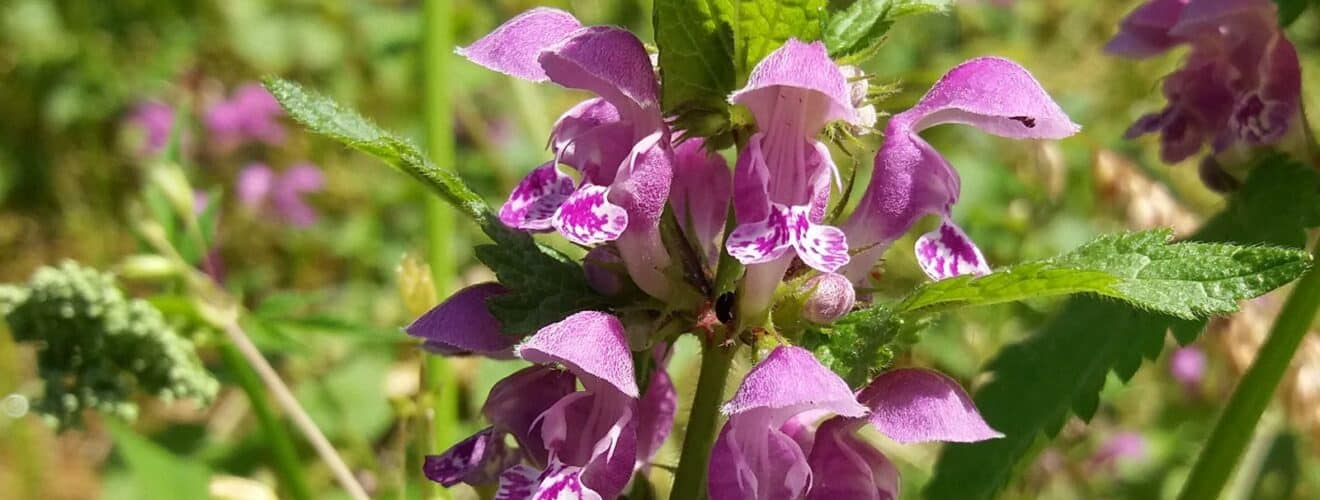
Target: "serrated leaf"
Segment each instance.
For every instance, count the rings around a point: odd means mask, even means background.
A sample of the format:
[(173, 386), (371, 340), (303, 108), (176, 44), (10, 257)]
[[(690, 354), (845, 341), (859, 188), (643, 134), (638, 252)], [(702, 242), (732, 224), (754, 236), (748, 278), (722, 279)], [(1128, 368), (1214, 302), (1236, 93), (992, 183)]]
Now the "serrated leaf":
[(607, 302), (588, 285), (581, 267), (557, 251), (536, 244), (528, 237), (523, 243), (508, 241), (498, 245), (480, 245), (475, 250), (477, 258), (495, 272), (500, 282), (513, 292), (490, 298), (487, 303), (492, 313), (500, 320), (505, 334), (520, 336), (532, 333), (544, 326), (559, 320), (575, 312), (605, 306)]
[(1162, 347), (1165, 332), (1176, 319), (1136, 310), (1117, 302), (1083, 296), (1069, 301), (1051, 322), (1029, 339), (1007, 347), (998, 354), (986, 370), (994, 375), (975, 395), (976, 405), (987, 422), (1006, 437), (972, 444), (948, 444), (943, 451), (934, 476), (922, 494), (927, 498), (991, 499), (1014, 477), (1020, 463), (1024, 463), (1037, 449), (1036, 442), (1040, 435), (1054, 436), (1072, 412), (1088, 420), (1098, 408), (1098, 396), (1108, 375), (1118, 365), (1128, 363), (1128, 377), (1143, 359), (1154, 359)]
[(735, 45), (735, 58), (740, 82), (744, 80), (754, 66), (763, 58), (792, 37), (804, 41), (812, 41), (820, 39), (827, 0), (736, 0)]
[[(1071, 299), (1050, 322), (1028, 339), (1003, 349), (987, 367), (990, 381), (975, 394), (975, 402), (988, 423), (1006, 437), (979, 443), (947, 445), (923, 494), (927, 498), (993, 499), (1033, 455), (1041, 438), (1055, 436), (1071, 413), (1088, 420), (1099, 407), (1099, 393), (1111, 371), (1126, 382), (1147, 359), (1155, 359), (1163, 348), (1166, 332), (1172, 329), (1183, 344), (1191, 341), (1204, 327), (1203, 321), (1182, 321), (1158, 314), (1136, 310), (1117, 302), (1085, 297)], [(1248, 244), (1303, 245), (1303, 229), (1319, 225), (1320, 173), (1277, 155), (1264, 158), (1234, 196), (1226, 210), (1207, 223), (1194, 239)]]
[(906, 298), (898, 307), (900, 314), (935, 308), (992, 304), (1041, 297), (1080, 293), (1092, 293), (1122, 300), (1141, 308), (1187, 319), (1237, 311), (1237, 301), (1263, 294), (1297, 278), (1308, 268), (1309, 255), (1298, 250), (1273, 247), (1245, 247), (1227, 244), (1185, 242), (1166, 244), (1173, 234), (1168, 229), (1104, 236), (1064, 255), (1043, 261), (1018, 265), (984, 276), (963, 276), (927, 284)]
[(827, 23), (822, 36), (831, 56), (847, 63), (859, 62), (873, 55), (882, 42), (885, 35), (897, 19), (905, 16), (945, 12), (952, 6), (953, 0), (858, 0), (847, 8), (832, 15)]
[(1320, 171), (1280, 154), (1272, 154), (1262, 158), (1252, 170), (1248, 180), (1233, 196), (1225, 209), (1204, 224), (1198, 233), (1197, 239), (1205, 241), (1229, 241), (1247, 244), (1260, 243), (1302, 248), (1307, 240), (1304, 228), (1320, 227)]
[(662, 103), (665, 113), (701, 111), (727, 115), (726, 97), (735, 89), (733, 26), (728, 22), (732, 18), (733, 0), (655, 0), (653, 18), (662, 86)]
[(297, 121), (315, 132), (333, 139), (345, 145), (376, 157), (395, 168), (415, 178), (463, 213), (475, 220), (486, 230), (504, 231), (492, 215), (490, 207), (453, 172), (438, 167), (431, 163), (418, 147), (408, 141), (378, 127), (356, 112), (345, 109), (332, 100), (289, 81), (269, 76), (264, 81), (265, 86), (281, 104), (287, 113)]
[(829, 326), (807, 332), (801, 342), (802, 346), (812, 351), (823, 364), (844, 378), (851, 386), (860, 387), (877, 374), (892, 361), (895, 354), (894, 344), (904, 329), (903, 321), (889, 308), (883, 305), (876, 305), (871, 307), (853, 312)]
[(1298, 19), (1307, 9), (1311, 4), (1316, 3), (1315, 0), (1273, 0), (1278, 7), (1278, 20), (1280, 26), (1286, 28)]

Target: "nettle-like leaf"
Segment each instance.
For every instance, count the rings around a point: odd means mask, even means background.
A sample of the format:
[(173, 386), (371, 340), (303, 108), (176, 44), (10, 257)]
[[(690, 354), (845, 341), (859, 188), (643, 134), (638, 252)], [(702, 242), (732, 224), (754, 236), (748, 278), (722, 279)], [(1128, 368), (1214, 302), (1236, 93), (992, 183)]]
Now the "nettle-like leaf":
[(871, 307), (853, 312), (831, 325), (808, 331), (800, 342), (802, 346), (812, 351), (823, 364), (841, 376), (853, 387), (860, 387), (882, 370), (895, 357), (896, 343), (903, 332), (908, 330), (901, 319), (886, 305), (876, 305)]
[(1278, 18), (1280, 26), (1285, 28), (1289, 26), (1299, 18), (1311, 5), (1316, 3), (1315, 0), (1273, 0), (1278, 7)]
[(604, 304), (604, 300), (588, 286), (581, 268), (562, 253), (537, 243), (527, 234), (512, 230), (502, 224), (484, 200), (467, 186), (454, 172), (433, 165), (421, 150), (410, 142), (378, 127), (357, 113), (346, 109), (329, 99), (289, 81), (268, 77), (265, 85), (293, 118), (313, 131), (373, 156), (420, 181), (461, 212), (474, 220), (495, 243), (476, 248), (476, 256), (494, 272), (511, 293), (491, 298), (488, 305), (510, 335), (524, 335), (574, 312)]
[[(1088, 421), (1099, 408), (1099, 394), (1110, 372), (1127, 382), (1145, 360), (1157, 358), (1163, 348), (1166, 333), (1172, 329), (1180, 343), (1190, 343), (1204, 328), (1204, 321), (1188, 321), (1137, 309), (1112, 300), (1081, 296), (1066, 303), (1052, 320), (1030, 338), (1005, 348), (989, 363), (990, 381), (975, 394), (975, 402), (990, 426), (1005, 434), (1005, 438), (970, 444), (946, 445), (924, 495), (928, 498), (992, 499), (1062, 426), (1072, 413)], [(1266, 244), (1299, 247), (1304, 244), (1304, 229), (1320, 226), (1320, 172), (1277, 155), (1270, 155), (1259, 163), (1224, 211), (1209, 221), (1193, 239), (1236, 243), (1241, 245)]]
[(934, 282), (920, 288), (899, 304), (900, 313), (974, 305), (984, 305), (1066, 294), (1092, 293), (1122, 300), (1140, 308), (1186, 319), (1235, 312), (1239, 300), (1258, 296), (1294, 280), (1308, 268), (1309, 256), (1305, 252), (1287, 248), (1191, 242), (1167, 244), (1173, 234), (1169, 229), (1104, 236), (1064, 255), (1043, 261), (1021, 264), (982, 277), (966, 276)]
[(729, 119), (727, 97), (735, 88), (737, 77), (734, 63), (733, 0), (655, 0), (653, 18), (662, 85), (662, 106), (667, 114), (677, 115), (679, 128), (700, 136), (711, 136), (727, 126)]
[(606, 299), (598, 294), (588, 285), (580, 266), (557, 251), (534, 243), (528, 237), (525, 242), (480, 245), (475, 250), (477, 258), (496, 273), (498, 280), (513, 292), (488, 299), (487, 304), (493, 314), (500, 320), (505, 334), (520, 336), (528, 335), (575, 312), (605, 307)]
[(827, 0), (733, 0), (736, 8), (733, 12), (737, 21), (730, 24), (735, 26), (735, 57), (740, 83), (759, 61), (793, 37), (807, 42), (820, 39)]
[(883, 41), (885, 35), (897, 19), (908, 16), (924, 14), (946, 12), (953, 5), (953, 0), (858, 0), (847, 8), (831, 15), (823, 31), (823, 38), (831, 56), (845, 63), (860, 62), (874, 55)]

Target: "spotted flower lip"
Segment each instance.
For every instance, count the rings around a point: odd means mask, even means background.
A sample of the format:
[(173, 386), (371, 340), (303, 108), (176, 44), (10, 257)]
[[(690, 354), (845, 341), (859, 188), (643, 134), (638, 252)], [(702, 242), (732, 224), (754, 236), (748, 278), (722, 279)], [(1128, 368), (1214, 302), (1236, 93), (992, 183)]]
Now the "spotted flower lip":
[(1277, 5), (1268, 0), (1152, 0), (1136, 9), (1123, 20), (1119, 32), (1105, 48), (1112, 54), (1130, 58), (1150, 57), (1177, 45), (1188, 44), (1192, 49), (1183, 66), (1165, 79), (1162, 88), (1168, 103), (1165, 109), (1139, 117), (1126, 133), (1126, 137), (1133, 138), (1149, 133), (1160, 133), (1161, 159), (1168, 163), (1178, 163), (1198, 153), (1208, 144), (1214, 153), (1222, 153), (1237, 145), (1252, 147), (1273, 144), (1283, 138), (1298, 116), (1300, 107), (1301, 71), (1296, 51), (1277, 24)]
[[(492, 425), (441, 455), (428, 458), (425, 471), (430, 479), (447, 484), (466, 482), (472, 484), (499, 483), (496, 498), (519, 499), (563, 498), (614, 498), (620, 494), (634, 472), (646, 466), (671, 429), (676, 403), (675, 387), (663, 371), (654, 372), (645, 393), (638, 388), (622, 323), (609, 313), (585, 310), (542, 329), (513, 348), (519, 357), (539, 365), (526, 368), (500, 381), (492, 390), (482, 411)], [(511, 459), (501, 443), (504, 435), (512, 435), (520, 447)]]
[[(641, 41), (628, 31), (610, 26), (583, 26), (570, 14), (555, 9), (536, 8), (517, 16), (457, 53), (489, 69), (533, 81), (550, 81), (568, 88), (590, 91), (598, 96), (573, 107), (556, 121), (550, 142), (555, 159), (535, 169), (516, 187), (500, 211), (500, 220), (514, 229), (537, 232), (555, 230), (571, 241), (586, 247), (614, 241), (633, 281), (647, 294), (666, 299), (671, 289), (663, 271), (671, 261), (659, 237), (659, 223), (673, 178), (674, 155), (659, 104), (659, 89), (652, 63)], [(581, 173), (580, 182), (559, 170), (561, 163)]]
[(851, 246), (862, 249), (840, 272), (856, 283), (864, 282), (874, 264), (893, 241), (903, 235), (922, 217), (929, 214), (941, 215), (942, 221), (938, 229), (919, 238), (916, 245), (917, 258), (923, 270), (934, 280), (960, 275), (989, 273), (989, 266), (979, 249), (951, 219), (951, 208), (960, 194), (960, 179), (949, 163), (917, 134), (933, 126), (949, 123), (970, 125), (993, 135), (1021, 139), (1060, 139), (1076, 133), (1081, 128), (1072, 122), (1028, 71), (1012, 61), (994, 57), (983, 57), (964, 62), (944, 75), (914, 107), (892, 117), (887, 125), (884, 144), (876, 156), (873, 177), (856, 210), (843, 226)]
[(768, 310), (774, 289), (796, 256), (806, 265), (823, 272), (832, 272), (849, 262), (848, 240), (840, 229), (823, 223), (833, 180), (840, 176), (826, 146), (816, 139), (828, 122), (861, 123), (842, 69), (830, 59), (823, 43), (791, 39), (756, 64), (745, 87), (731, 94), (729, 102), (749, 108), (759, 128), (739, 154), (734, 173), (733, 205), (737, 224), (730, 232), (725, 245), (730, 255), (748, 266), (739, 299), (739, 314), (745, 318), (760, 317)]

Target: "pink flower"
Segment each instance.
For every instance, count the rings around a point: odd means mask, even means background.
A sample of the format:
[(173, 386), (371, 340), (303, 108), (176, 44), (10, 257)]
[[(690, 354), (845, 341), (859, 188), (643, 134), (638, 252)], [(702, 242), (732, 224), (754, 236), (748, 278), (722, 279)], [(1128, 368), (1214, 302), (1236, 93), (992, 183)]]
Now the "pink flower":
[(1120, 31), (1106, 46), (1107, 51), (1124, 57), (1143, 58), (1159, 54), (1177, 45), (1190, 44), (1192, 49), (1183, 66), (1164, 80), (1163, 91), (1168, 103), (1163, 110), (1140, 117), (1127, 131), (1128, 139), (1156, 131), (1160, 134), (1162, 159), (1171, 164), (1196, 155), (1207, 142), (1217, 154), (1239, 144), (1258, 146), (1275, 143), (1282, 138), (1298, 115), (1301, 83), (1300, 65), (1295, 49), (1277, 26), (1277, 6), (1269, 0), (1152, 0), (1135, 10), (1122, 22)]
[(140, 147), (140, 153), (147, 156), (158, 154), (168, 145), (175, 124), (174, 111), (170, 106), (159, 101), (147, 100), (139, 103), (133, 110), (128, 118), (129, 123), (143, 132), (143, 141)]
[(300, 227), (310, 226), (317, 220), (317, 212), (302, 198), (308, 194), (318, 192), (324, 187), (324, 176), (320, 169), (309, 163), (296, 164), (279, 175), (263, 163), (253, 163), (243, 168), (238, 175), (236, 189), (240, 202), (252, 209), (271, 209), (288, 223)]
[(878, 377), (855, 396), (844, 381), (819, 363), (809, 352), (797, 347), (779, 346), (750, 371), (730, 401), (722, 409), (729, 418), (716, 441), (710, 462), (709, 489), (712, 500), (757, 499), (860, 499), (891, 500), (898, 497), (898, 472), (885, 456), (856, 434), (866, 424), (901, 444), (935, 441), (974, 442), (1003, 436), (986, 425), (965, 392), (951, 379), (932, 371), (909, 369), (893, 370)]
[[(536, 232), (555, 230), (571, 241), (585, 246), (614, 242), (633, 281), (646, 293), (661, 298), (669, 297), (670, 283), (662, 272), (671, 259), (661, 243), (658, 226), (672, 182), (674, 156), (659, 105), (658, 85), (650, 59), (641, 41), (625, 30), (601, 26), (584, 27), (570, 14), (555, 9), (535, 8), (513, 18), (458, 53), (478, 64), (512, 76), (539, 82), (548, 80), (568, 88), (587, 90), (598, 95), (570, 109), (557, 120), (549, 142), (556, 158), (536, 168), (513, 190), (498, 216), (509, 227)], [(558, 169), (561, 163), (582, 173), (579, 183)]]
[(759, 131), (749, 139), (738, 159), (734, 177), (734, 206), (737, 223), (726, 242), (729, 254), (748, 266), (740, 293), (739, 314), (745, 318), (762, 317), (768, 309), (776, 287), (796, 256), (813, 269), (831, 273), (849, 261), (848, 243), (842, 230), (823, 223), (832, 181), (840, 176), (825, 145), (816, 138), (831, 121), (858, 122), (843, 70), (830, 59), (822, 42), (804, 43), (792, 38), (755, 66), (745, 87), (731, 95), (730, 102), (748, 107), (756, 118)]
[(278, 102), (264, 87), (257, 83), (249, 83), (241, 86), (233, 92), (230, 98), (214, 104), (206, 111), (203, 121), (215, 140), (223, 146), (233, 146), (247, 140), (262, 142), (268, 144), (281, 144), (285, 138), (285, 131), (278, 118), (284, 113)]
[(938, 229), (919, 238), (915, 248), (919, 264), (930, 278), (937, 280), (965, 274), (986, 274), (990, 268), (981, 252), (961, 228), (952, 221), (951, 209), (960, 194), (960, 179), (953, 167), (918, 134), (925, 129), (947, 123), (967, 124), (993, 135), (1021, 139), (1059, 139), (1075, 133), (1081, 128), (1072, 122), (1029, 72), (1012, 61), (985, 56), (962, 63), (943, 76), (914, 107), (892, 117), (887, 125), (884, 144), (877, 154), (872, 179), (857, 208), (842, 227), (853, 247), (865, 249), (840, 271), (858, 284), (866, 279), (872, 267), (892, 242), (903, 235), (922, 217), (929, 214), (940, 215), (943, 222)]
[[(669, 433), (676, 405), (673, 385), (662, 369), (652, 373), (646, 394), (640, 393), (623, 327), (617, 318), (603, 312), (585, 311), (543, 328), (514, 349), (519, 357), (541, 365), (562, 365), (567, 371), (539, 366), (525, 369), (499, 382), (492, 390), (483, 412), (493, 425), (438, 456), (428, 457), (425, 469), (428, 478), (446, 485), (462, 482), (481, 484), (499, 479), (498, 499), (613, 498), (620, 494), (636, 470), (647, 463)], [(515, 454), (507, 453), (502, 444), (504, 434), (512, 435), (521, 447)], [(479, 300), (468, 307), (476, 314), (487, 314)], [(574, 380), (581, 381), (582, 390), (574, 390)], [(454, 323), (459, 330), (465, 323)]]

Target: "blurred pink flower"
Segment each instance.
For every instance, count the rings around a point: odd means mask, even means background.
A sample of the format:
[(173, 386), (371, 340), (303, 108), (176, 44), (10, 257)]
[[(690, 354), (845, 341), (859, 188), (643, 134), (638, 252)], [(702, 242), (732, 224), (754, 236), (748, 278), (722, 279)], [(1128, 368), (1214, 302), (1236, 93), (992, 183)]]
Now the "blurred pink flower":
[(230, 98), (214, 104), (207, 111), (204, 117), (204, 122), (214, 141), (224, 146), (232, 146), (247, 140), (262, 142), (268, 144), (281, 144), (285, 138), (285, 131), (278, 118), (284, 113), (275, 98), (259, 84), (249, 83), (241, 86), (233, 92)]
[(1192, 346), (1178, 348), (1171, 355), (1169, 361), (1169, 369), (1171, 376), (1189, 390), (1195, 390), (1199, 387), (1204, 377), (1206, 369), (1206, 355), (1200, 348)]
[(275, 173), (270, 167), (262, 163), (254, 163), (245, 167), (239, 172), (236, 184), (237, 198), (246, 206), (255, 210), (270, 208), (288, 223), (298, 227), (307, 227), (317, 220), (317, 214), (314, 208), (306, 203), (302, 196), (320, 191), (324, 185), (324, 175), (317, 166), (307, 163), (297, 164), (280, 174)]
[(174, 111), (170, 106), (159, 101), (153, 100), (144, 100), (137, 105), (130, 114), (128, 118), (129, 125), (140, 130), (144, 137), (139, 149), (140, 154), (147, 156), (155, 155), (163, 150), (168, 144), (174, 124)]
[(1133, 432), (1120, 432), (1111, 436), (1101, 446), (1094, 456), (1089, 460), (1089, 469), (1093, 472), (1104, 470), (1112, 471), (1121, 463), (1136, 463), (1144, 461), (1149, 453), (1147, 440), (1140, 434)]

